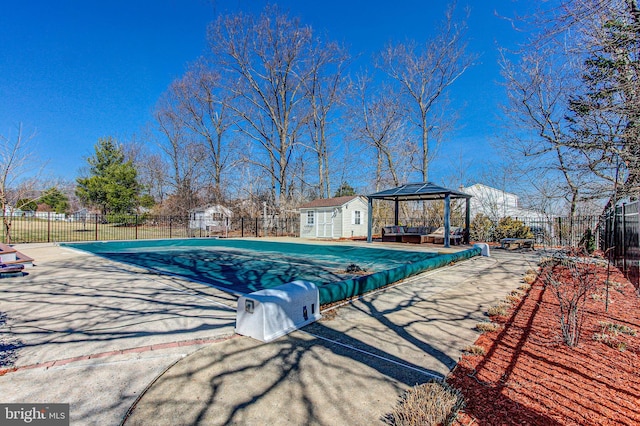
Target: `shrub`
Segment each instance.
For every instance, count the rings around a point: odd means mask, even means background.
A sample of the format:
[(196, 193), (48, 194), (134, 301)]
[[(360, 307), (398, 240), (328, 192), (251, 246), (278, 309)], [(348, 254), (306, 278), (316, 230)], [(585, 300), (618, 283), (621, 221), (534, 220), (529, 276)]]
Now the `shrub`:
[(529, 291), (531, 289), (531, 285), (530, 284), (525, 282), (525, 283), (519, 286), (518, 289), (527, 292), (525, 291)]
[(458, 413), (464, 406), (464, 400), (462, 394), (457, 390), (443, 382), (433, 381), (424, 384), (415, 386), (406, 392), (392, 413), (386, 416), (386, 423), (392, 425), (407, 426), (437, 425), (441, 424), (448, 425), (452, 424)]
[(602, 328), (603, 332), (607, 331), (613, 333), (614, 335), (621, 334), (619, 333), (634, 336), (636, 335), (636, 331), (630, 327), (625, 325), (608, 322), (601, 321), (599, 323)]
[(507, 303), (514, 304), (515, 304), (521, 301), (521, 297), (517, 295), (512, 294), (505, 296), (505, 300)]
[(500, 325), (492, 322), (480, 322), (482, 323), (477, 323), (475, 327), (478, 331), (483, 332), (493, 332), (498, 330), (502, 327)]
[(487, 314), (490, 316), (505, 316), (507, 313), (507, 308), (508, 307), (503, 304), (499, 304), (493, 306), (488, 309)]
[(564, 342), (572, 348), (578, 344), (584, 317), (584, 308), (588, 295), (597, 288), (598, 280), (593, 263), (587, 259), (579, 257), (574, 250), (556, 252), (549, 260), (545, 261), (541, 276), (545, 284), (550, 286), (558, 302), (558, 309), (557, 313)]
[(588, 254), (592, 254), (596, 250), (597, 246), (596, 245), (595, 236), (592, 232), (590, 228), (587, 228), (584, 233), (578, 245), (585, 250)]
[(474, 355), (484, 355), (486, 352), (484, 348), (484, 347), (477, 345), (469, 345), (471, 346), (467, 346), (464, 350), (467, 354)]
[(523, 281), (527, 284), (531, 284), (535, 282), (537, 278), (537, 275), (534, 275), (528, 274), (523, 277)]
[(136, 215), (116, 213), (106, 215), (106, 219), (107, 223), (112, 224), (116, 226), (131, 226), (135, 224), (137, 219)]
[(622, 352), (626, 350), (626, 343), (618, 340), (615, 335), (608, 334), (604, 332), (600, 333), (595, 333), (593, 336), (593, 340), (603, 343), (611, 348), (616, 349)]
[(482, 242), (491, 241), (492, 239), (495, 226), (494, 222), (486, 216), (480, 213), (475, 216), (470, 225), (470, 239), (477, 242)]
[(494, 233), (494, 239), (498, 241), (504, 238), (532, 238), (533, 236), (529, 228), (522, 222), (513, 218), (509, 217), (504, 218), (500, 219)]

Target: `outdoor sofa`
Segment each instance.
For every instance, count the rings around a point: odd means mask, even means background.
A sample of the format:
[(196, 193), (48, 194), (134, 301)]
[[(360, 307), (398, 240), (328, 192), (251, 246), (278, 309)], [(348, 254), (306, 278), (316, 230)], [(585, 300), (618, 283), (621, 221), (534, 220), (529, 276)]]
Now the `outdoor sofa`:
[[(429, 234), (425, 236), (425, 242), (429, 243), (440, 244), (444, 244), (445, 231), (444, 227), (439, 227), (438, 229)], [(462, 241), (464, 233), (464, 228), (460, 227), (450, 227), (449, 241), (451, 245), (460, 245)]]
[(393, 242), (412, 243), (419, 244), (427, 242), (426, 236), (436, 228), (424, 226), (418, 227), (396, 226), (386, 226), (382, 228), (382, 242)]

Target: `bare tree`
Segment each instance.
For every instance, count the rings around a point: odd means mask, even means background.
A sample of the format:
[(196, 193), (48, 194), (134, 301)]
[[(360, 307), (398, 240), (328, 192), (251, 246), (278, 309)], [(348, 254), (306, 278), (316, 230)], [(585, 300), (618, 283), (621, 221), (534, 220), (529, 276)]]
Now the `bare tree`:
[[(637, 193), (640, 189), (640, 109), (640, 11), (636, 0), (598, 1), (576, 1), (578, 8), (590, 11), (585, 32), (581, 33), (586, 51), (582, 75), (583, 89), (571, 99), (570, 108), (573, 113), (570, 117), (574, 132), (573, 146), (584, 153), (590, 170), (598, 176), (615, 184), (620, 169), (624, 172), (624, 181), (620, 189), (624, 193)], [(567, 10), (573, 17), (576, 12)]]
[(24, 203), (37, 200), (40, 194), (34, 191), (35, 184), (41, 171), (38, 167), (34, 154), (31, 150), (30, 143), (35, 137), (35, 133), (28, 136), (23, 135), (23, 126), (19, 123), (15, 136), (10, 133), (6, 136), (0, 134), (0, 205), (4, 230), (6, 235), (6, 241), (9, 245), (12, 241), (11, 230), (15, 209), (19, 208), (18, 202)]
[(398, 83), (401, 92), (407, 100), (406, 105), (409, 119), (418, 131), (412, 141), (417, 147), (418, 164), (413, 165), (420, 174), (423, 181), (428, 181), (429, 164), (433, 159), (445, 133), (453, 127), (455, 115), (448, 111), (446, 115), (442, 113), (449, 103), (446, 97), (447, 90), (472, 64), (476, 57), (466, 53), (466, 21), (457, 22), (454, 18), (455, 2), (447, 9), (444, 22), (433, 38), (421, 45), (413, 41), (389, 46), (380, 54), (376, 66), (390, 76)]
[(202, 144), (188, 138), (182, 121), (177, 112), (179, 108), (173, 103), (174, 99), (169, 92), (161, 101), (158, 106), (155, 115), (160, 131), (164, 135), (164, 139), (160, 142), (160, 147), (164, 152), (169, 162), (169, 180), (174, 190), (171, 204), (173, 208), (172, 214), (186, 215), (192, 209), (198, 206), (200, 202), (198, 195), (199, 191), (204, 185), (202, 176), (204, 168), (202, 163), (207, 156)]
[(360, 76), (357, 81), (357, 100), (354, 104), (353, 111), (350, 115), (352, 131), (355, 139), (371, 147), (375, 156), (375, 190), (379, 192), (381, 185), (388, 183), (396, 186), (400, 185), (402, 178), (401, 166), (403, 160), (412, 156), (403, 151), (402, 143), (404, 140), (402, 116), (400, 112), (400, 101), (398, 97), (393, 95), (393, 91), (386, 87), (381, 87), (372, 94), (371, 79), (365, 76)]
[(569, 98), (574, 89), (575, 81), (571, 74), (575, 69), (572, 64), (561, 57), (556, 57), (551, 50), (539, 50), (522, 54), (517, 64), (512, 63), (503, 51), (501, 65), (507, 97), (507, 101), (503, 106), (504, 115), (509, 121), (505, 128), (510, 129), (504, 139), (503, 147), (519, 156), (524, 157), (524, 161), (514, 158), (514, 163), (522, 172), (535, 175), (534, 182), (543, 182), (549, 177), (555, 180), (556, 186), (562, 190), (561, 197), (566, 197), (569, 207), (569, 218), (574, 218), (580, 197), (581, 188), (584, 189), (583, 170), (576, 152), (568, 146), (571, 136), (571, 132), (566, 117)]
[(208, 34), (212, 62), (229, 74), (229, 79), (237, 82), (230, 87), (235, 97), (232, 107), (241, 120), (239, 127), (241, 132), (261, 147), (264, 154), (263, 158), (249, 158), (245, 159), (265, 169), (270, 175), (273, 199), (284, 205), (291, 180), (290, 162), (300, 142), (302, 129), (310, 117), (307, 99), (307, 89), (314, 70), (312, 61), (316, 40), (310, 27), (302, 25), (298, 19), (291, 19), (274, 7), (267, 7), (259, 17), (240, 14), (221, 17), (209, 27)]
[(232, 148), (233, 144), (229, 139), (230, 127), (235, 124), (230, 107), (231, 93), (227, 91), (219, 73), (206, 66), (201, 60), (192, 65), (185, 75), (171, 86), (171, 91), (176, 103), (176, 117), (193, 138), (193, 140), (202, 142), (208, 155), (208, 174), (211, 180), (211, 189), (217, 202), (224, 198), (223, 175), (231, 165)]
[(527, 21), (537, 27), (538, 32), (526, 49), (530, 51), (548, 49), (568, 58), (563, 63), (571, 62), (576, 65), (572, 77), (575, 83), (565, 106), (566, 118), (571, 130), (566, 146), (581, 156), (581, 166), (591, 174), (589, 181), (599, 179), (603, 184), (595, 190), (600, 194), (612, 193), (618, 181), (622, 180), (621, 191), (629, 193), (637, 193), (640, 183), (640, 145), (638, 141), (639, 107), (638, 103), (639, 85), (640, 10), (636, 0), (563, 0), (545, 4), (541, 12)]
[(330, 153), (332, 148), (329, 143), (332, 121), (337, 106), (344, 100), (345, 90), (345, 68), (348, 63), (348, 57), (344, 49), (336, 44), (330, 43), (317, 47), (317, 52), (313, 56), (314, 60), (312, 72), (308, 81), (308, 98), (310, 106), (310, 117), (308, 121), (308, 126), (311, 143), (311, 148), (316, 158), (318, 185), (318, 196), (322, 198), (329, 198), (331, 194), (330, 178), (331, 174), (330, 161)]

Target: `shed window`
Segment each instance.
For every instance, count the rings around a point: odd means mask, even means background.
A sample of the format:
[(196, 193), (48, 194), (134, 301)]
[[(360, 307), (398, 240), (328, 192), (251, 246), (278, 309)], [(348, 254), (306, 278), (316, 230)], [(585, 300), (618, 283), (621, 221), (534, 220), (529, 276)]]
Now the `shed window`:
[(314, 223), (314, 211), (308, 211), (307, 214), (307, 225), (313, 225)]
[(352, 222), (352, 224), (356, 225), (360, 225), (361, 223), (361, 212), (357, 210), (355, 211), (353, 211)]

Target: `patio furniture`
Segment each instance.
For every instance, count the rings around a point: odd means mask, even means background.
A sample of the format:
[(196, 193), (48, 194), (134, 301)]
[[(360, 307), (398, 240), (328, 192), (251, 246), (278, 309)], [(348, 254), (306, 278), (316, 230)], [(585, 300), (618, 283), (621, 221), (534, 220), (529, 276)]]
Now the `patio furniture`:
[[(427, 235), (425, 239), (427, 243), (444, 244), (445, 234), (445, 227), (439, 227), (437, 230)], [(463, 235), (463, 228), (459, 227), (451, 227), (450, 230), (449, 240), (451, 245), (460, 245), (462, 241)]]
[(382, 228), (382, 242), (396, 242), (420, 244), (427, 242), (427, 234), (434, 228), (428, 227), (417, 227), (395, 226), (386, 226)]
[(535, 249), (534, 245), (535, 241), (534, 239), (524, 238), (504, 238), (500, 240), (501, 244), (501, 248), (506, 249)]

